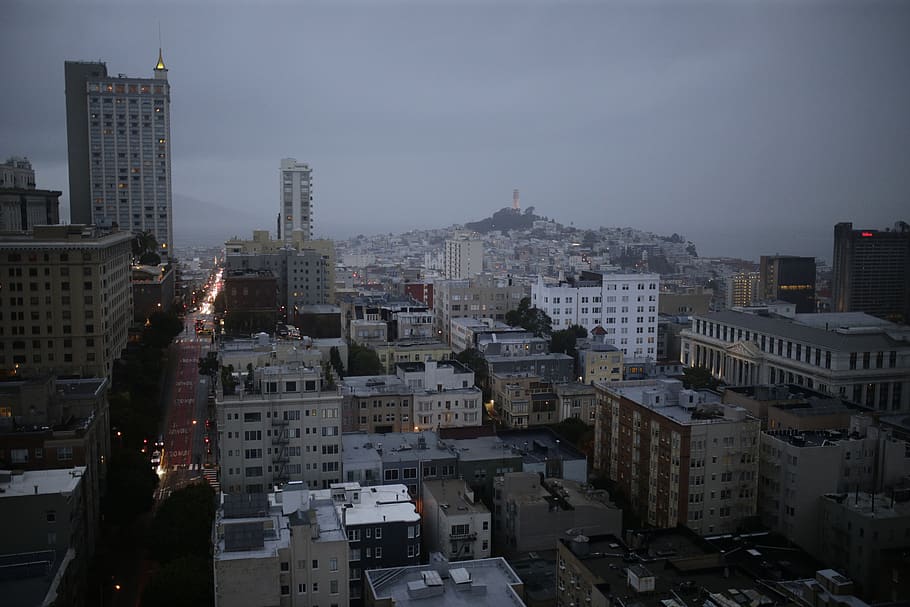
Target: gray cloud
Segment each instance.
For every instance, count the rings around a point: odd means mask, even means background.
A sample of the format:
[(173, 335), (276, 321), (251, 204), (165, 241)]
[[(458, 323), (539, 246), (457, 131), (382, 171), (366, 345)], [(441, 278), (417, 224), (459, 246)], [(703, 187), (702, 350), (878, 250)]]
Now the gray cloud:
[[(846, 219), (881, 228), (905, 216), (910, 179), (910, 82), (905, 73), (910, 50), (910, 5), (904, 2), (479, 3), (438, 2), (267, 4), (177, 3), (75, 3), (61, 2), (10, 2), (0, 29), (0, 50), (9, 60), (0, 65), (2, 154), (26, 154), (34, 161), (40, 186), (66, 190), (63, 61), (103, 58), (111, 72), (150, 73), (156, 55), (159, 17), (172, 89), (172, 141), (175, 200), (199, 199), (237, 212), (233, 234), (271, 225), (276, 212), (278, 159), (293, 155), (315, 167), (317, 231), (331, 236), (432, 226), (475, 219), (509, 203), (512, 187), (520, 187), (523, 203), (565, 223), (580, 225), (625, 225), (689, 235), (703, 252), (751, 256), (774, 251), (830, 256), (832, 224)], [(204, 228), (176, 209), (178, 240)]]

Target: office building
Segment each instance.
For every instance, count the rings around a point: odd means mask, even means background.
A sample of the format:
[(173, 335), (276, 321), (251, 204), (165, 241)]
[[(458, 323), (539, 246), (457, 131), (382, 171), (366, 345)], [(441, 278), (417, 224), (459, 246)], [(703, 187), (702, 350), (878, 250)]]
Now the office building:
[(161, 265), (141, 266), (133, 266), (131, 274), (131, 286), (133, 294), (133, 321), (137, 323), (144, 323), (152, 314), (168, 312), (173, 309), (175, 301), (175, 268), (171, 265)]
[(36, 226), (32, 233), (6, 236), (0, 242), (0, 275), (3, 287), (0, 299), (0, 369), (7, 374), (36, 374), (90, 377), (110, 377), (113, 364), (126, 346), (133, 311), (130, 283), (131, 235), (125, 232), (105, 233), (78, 225)]
[(290, 242), (295, 231), (300, 231), (304, 240), (312, 240), (314, 231), (312, 176), (312, 168), (307, 164), (298, 162), (293, 158), (285, 158), (280, 161), (280, 181), (281, 193), (280, 222), (283, 238)]
[(13, 232), (30, 231), (37, 225), (59, 224), (59, 201), (61, 191), (36, 189), (35, 174), (30, 162), (26, 158), (12, 157), (0, 166), (0, 232)]
[(250, 334), (260, 331), (272, 332), (278, 320), (278, 286), (276, 277), (270, 270), (233, 270), (224, 274), (224, 331), (230, 334)]
[(365, 573), (365, 606), (370, 607), (422, 607), (426, 605), (437, 607), (451, 607), (469, 605), (476, 607), (525, 607), (523, 583), (507, 561), (501, 557), (463, 561), (450, 564), (440, 555), (431, 555), (430, 564), (369, 571)]
[(440, 553), (449, 561), (465, 560), (490, 557), (492, 546), (492, 528), (490, 512), (484, 504), (475, 498), (475, 494), (463, 479), (453, 480), (428, 480), (424, 482), (422, 490), (423, 538), (425, 549), (428, 553)]
[(622, 534), (622, 511), (611, 502), (606, 491), (589, 489), (574, 481), (541, 478), (536, 472), (511, 472), (495, 478), (493, 499), (494, 511), (493, 522), (497, 551), (512, 554), (552, 550), (561, 537), (580, 535)]
[(867, 407), (890, 412), (910, 411), (910, 381), (907, 376), (910, 365), (910, 328), (858, 313), (802, 314), (793, 318), (733, 311), (726, 311), (693, 317), (692, 329), (682, 330), (682, 362), (687, 365), (705, 367), (716, 377), (733, 386), (781, 383), (794, 384), (841, 397)]
[(229, 387), (220, 380), (217, 388), (216, 405), (219, 437), (218, 442), (222, 489), (227, 493), (261, 493), (290, 481), (303, 481), (310, 489), (325, 488), (341, 480), (341, 395), (335, 390), (325, 389), (322, 369), (309, 367), (299, 363), (254, 368), (253, 377)]
[(497, 278), (487, 274), (459, 280), (445, 280), (436, 282), (434, 288), (434, 319), (437, 334), (445, 343), (452, 345), (451, 336), (452, 332), (451, 321), (456, 318), (490, 318), (496, 321), (504, 322), (506, 313), (519, 307), (521, 299), (528, 295), (528, 288), (515, 283), (512, 278)]
[(760, 276), (758, 272), (737, 272), (727, 277), (726, 282), (726, 297), (725, 302), (727, 308), (751, 306), (760, 299), (759, 290), (759, 286)]
[(642, 380), (597, 384), (600, 408), (595, 431), (595, 467), (614, 480), (644, 524), (664, 528), (683, 525), (702, 535), (735, 532), (744, 521), (756, 514), (760, 422), (740, 407), (722, 404), (719, 395), (711, 392), (686, 390), (678, 380)]
[(833, 290), (833, 311), (838, 312), (862, 312), (900, 323), (910, 323), (910, 226), (901, 220), (891, 230), (853, 229), (853, 223), (839, 223), (835, 225), (834, 234)]
[(761, 256), (760, 261), (759, 284), (759, 298), (767, 302), (779, 300), (795, 304), (797, 313), (816, 313), (815, 289), (816, 279), (816, 265), (814, 257), (805, 257), (776, 255), (774, 256)]
[(443, 260), (445, 277), (450, 280), (469, 279), (483, 272), (483, 240), (471, 238), (470, 235), (456, 235), (456, 237), (445, 241)]
[(214, 541), (214, 590), (216, 607), (245, 607), (249, 605), (280, 605), (286, 607), (314, 607), (318, 604), (343, 606), (349, 603), (350, 549), (339, 506), (327, 492), (308, 492), (300, 483), (291, 483), (285, 490), (267, 494), (240, 495), (224, 494), (216, 514)]
[(135, 233), (149, 232), (156, 238), (159, 256), (166, 257), (173, 246), (172, 189), (170, 134), (170, 90), (166, 68), (160, 52), (151, 78), (108, 75), (106, 63), (65, 61), (65, 78), (69, 195), (72, 223), (106, 227), (117, 226), (122, 230)]
[(655, 274), (614, 274), (591, 272), (583, 272), (579, 280), (572, 282), (561, 282), (557, 285), (546, 285), (542, 277), (532, 286), (531, 305), (542, 310), (551, 318), (553, 330), (565, 329), (573, 325), (579, 325), (585, 328), (589, 334), (598, 326), (604, 329), (604, 343), (617, 346), (626, 357), (657, 357), (657, 324), (660, 277)]
[(0, 553), (3, 570), (0, 586), (4, 604), (15, 605), (78, 605), (84, 602), (86, 591), (86, 581), (91, 555), (86, 546), (85, 524), (84, 467), (76, 467), (68, 469), (18, 471), (0, 470), (0, 520), (6, 521)]

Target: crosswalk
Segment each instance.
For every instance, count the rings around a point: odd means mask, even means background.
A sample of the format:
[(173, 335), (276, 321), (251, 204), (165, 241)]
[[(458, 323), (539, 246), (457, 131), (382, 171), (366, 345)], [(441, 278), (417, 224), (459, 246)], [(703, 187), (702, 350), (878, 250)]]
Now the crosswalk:
[(212, 487), (215, 490), (216, 494), (220, 491), (220, 484), (218, 480), (217, 470), (211, 468), (203, 469), (203, 476), (206, 480)]

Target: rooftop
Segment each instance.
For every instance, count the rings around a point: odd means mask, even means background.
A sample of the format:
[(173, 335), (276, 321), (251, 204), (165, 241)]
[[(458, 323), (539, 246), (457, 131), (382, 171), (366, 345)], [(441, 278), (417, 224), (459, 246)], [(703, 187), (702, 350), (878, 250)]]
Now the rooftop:
[(443, 508), (453, 507), (458, 511), (469, 513), (490, 513), (487, 508), (479, 499), (473, 499), (473, 493), (465, 481), (458, 479), (449, 480), (424, 480), (423, 485), (423, 490), (429, 492)]
[(522, 581), (502, 557), (457, 562), (452, 564), (433, 563), (426, 565), (365, 571), (366, 583), (377, 600), (390, 599), (396, 607), (422, 606), (442, 607), (455, 606), (488, 607), (521, 607), (525, 605), (513, 587)]
[(698, 424), (739, 422), (746, 418), (747, 412), (744, 408), (733, 405), (722, 404), (720, 394), (705, 390), (685, 390), (681, 381), (673, 379), (646, 379), (615, 382), (602, 382), (598, 384), (603, 390), (623, 397), (633, 402), (646, 407), (681, 424), (691, 425)]
[(823, 496), (826, 501), (838, 503), (846, 510), (867, 518), (882, 519), (892, 519), (897, 518), (910, 520), (910, 492), (904, 490), (894, 496), (882, 493), (876, 494), (866, 493), (834, 494), (827, 494)]
[(38, 495), (61, 494), (72, 493), (81, 481), (86, 469), (83, 465), (68, 469), (35, 470), (18, 473), (0, 469), (0, 499)]

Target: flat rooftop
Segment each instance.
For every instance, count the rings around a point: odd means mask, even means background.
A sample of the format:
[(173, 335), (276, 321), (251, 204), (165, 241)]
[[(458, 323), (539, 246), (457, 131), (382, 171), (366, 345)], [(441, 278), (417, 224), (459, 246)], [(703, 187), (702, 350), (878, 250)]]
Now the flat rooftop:
[(462, 508), (467, 508), (461, 512), (485, 513), (489, 514), (489, 510), (478, 498), (473, 501), (468, 499), (467, 494), (471, 491), (466, 482), (460, 479), (453, 479), (449, 480), (427, 480), (423, 481), (423, 490), (429, 492), (436, 499), (437, 503), (454, 507), (458, 510)]
[(446, 444), (439, 440), (436, 432), (426, 430), (418, 432), (386, 433), (346, 433), (342, 435), (343, 458), (345, 466), (358, 463), (378, 466), (382, 463), (392, 464), (419, 460), (444, 459), (455, 459)]
[(37, 495), (62, 494), (73, 492), (81, 481), (86, 469), (83, 465), (67, 469), (33, 470), (15, 474), (7, 470), (0, 470), (0, 499), (4, 499)]
[(431, 564), (418, 566), (364, 571), (366, 583), (376, 599), (391, 599), (395, 607), (439, 607), (460, 606), (483, 607), (524, 607), (524, 603), (512, 586), (523, 582), (503, 558), (489, 558), (452, 563), (442, 566)]
[(891, 494), (850, 493), (848, 494), (829, 494), (822, 496), (826, 500), (839, 503), (845, 509), (864, 517), (878, 519), (901, 519), (910, 520), (910, 501), (892, 501)]

